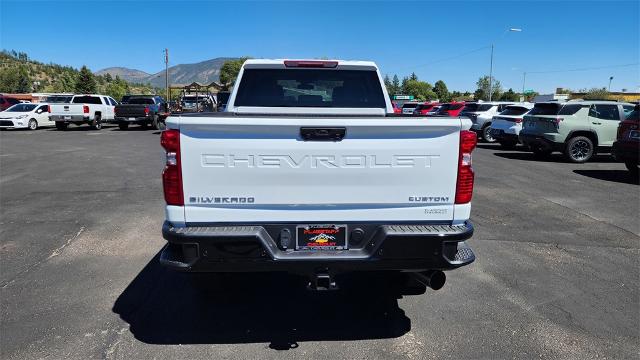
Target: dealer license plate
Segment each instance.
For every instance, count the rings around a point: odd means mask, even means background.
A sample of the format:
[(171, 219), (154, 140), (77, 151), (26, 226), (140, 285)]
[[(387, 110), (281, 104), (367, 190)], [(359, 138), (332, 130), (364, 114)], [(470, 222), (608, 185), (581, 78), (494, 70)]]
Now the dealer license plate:
[(347, 249), (347, 225), (331, 225), (303, 225), (297, 227), (296, 248), (299, 250), (340, 250)]

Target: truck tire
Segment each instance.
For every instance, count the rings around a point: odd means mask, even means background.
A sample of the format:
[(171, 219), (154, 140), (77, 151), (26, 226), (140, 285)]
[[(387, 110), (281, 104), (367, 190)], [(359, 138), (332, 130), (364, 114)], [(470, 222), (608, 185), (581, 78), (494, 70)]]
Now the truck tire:
[(638, 178), (640, 175), (640, 169), (638, 163), (635, 161), (627, 161), (626, 160), (625, 165), (628, 170), (630, 175), (634, 178)]
[(37, 120), (34, 119), (30, 119), (28, 123), (28, 129), (31, 130), (35, 130), (39, 127), (38, 126)]
[(129, 125), (127, 122), (119, 122), (118, 125), (119, 129), (122, 130), (127, 130)]
[(157, 114), (154, 119), (152, 124), (154, 129), (162, 131), (163, 130), (166, 128), (166, 125), (163, 119), (162, 121)]
[(491, 134), (491, 129), (490, 124), (485, 124), (483, 128), (482, 129), (482, 136), (485, 142), (491, 143), (495, 143), (497, 140)]
[(565, 158), (569, 161), (575, 163), (582, 163), (586, 162), (592, 158), (595, 152), (594, 145), (591, 139), (587, 137), (583, 136), (576, 136), (569, 139), (566, 144), (564, 154)]
[(93, 121), (91, 123), (91, 127), (95, 130), (100, 130), (102, 127), (101, 116), (96, 114)]
[(67, 123), (61, 122), (56, 122), (55, 125), (57, 130), (59, 130), (63, 131), (67, 129), (68, 125)]

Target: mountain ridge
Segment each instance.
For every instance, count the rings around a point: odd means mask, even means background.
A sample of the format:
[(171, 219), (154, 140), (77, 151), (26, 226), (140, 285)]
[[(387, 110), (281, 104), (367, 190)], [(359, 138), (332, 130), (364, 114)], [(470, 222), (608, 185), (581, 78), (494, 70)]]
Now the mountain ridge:
[[(218, 57), (199, 62), (187, 64), (179, 64), (169, 67), (169, 79), (172, 86), (189, 84), (193, 82), (206, 83), (219, 80), (220, 70), (225, 61), (237, 59), (230, 57)], [(140, 83), (144, 84), (148, 83), (155, 87), (165, 87), (165, 71), (162, 70), (152, 74), (147, 73), (141, 70), (119, 66), (115, 66), (96, 71), (95, 74), (102, 75), (109, 74), (114, 77), (118, 76), (124, 80), (131, 83)]]

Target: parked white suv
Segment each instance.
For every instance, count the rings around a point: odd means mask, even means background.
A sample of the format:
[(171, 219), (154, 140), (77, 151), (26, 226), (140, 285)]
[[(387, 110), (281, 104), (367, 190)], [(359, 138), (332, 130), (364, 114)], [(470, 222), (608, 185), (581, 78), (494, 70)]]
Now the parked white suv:
[(114, 107), (118, 104), (116, 100), (108, 96), (104, 95), (91, 94), (89, 95), (76, 95), (72, 97), (69, 104), (50, 104), (51, 111), (50, 115), (50, 119), (55, 122), (57, 130), (65, 130), (71, 122), (76, 125), (87, 124), (99, 131), (102, 127), (102, 122), (114, 121)]
[(465, 116), (472, 120), (473, 125), (471, 129), (477, 132), (478, 134), (484, 141), (492, 143), (496, 141), (490, 133), (491, 121), (494, 115), (496, 115), (504, 110), (509, 105), (513, 104), (513, 102), (479, 102), (465, 105), (465, 108), (461, 111), (460, 116)]
[(474, 232), (469, 220), (473, 187), (472, 151), (476, 144), (476, 134), (469, 130), (472, 122), (463, 117), (422, 118), (413, 114), (396, 116), (376, 64), (367, 61), (267, 60), (252, 59), (245, 62), (240, 71), (225, 113), (175, 114), (168, 117), (160, 141), (166, 152), (166, 165), (163, 174), (166, 220), (161, 231), (168, 244), (161, 252), (160, 263), (173, 269), (191, 272), (282, 271), (307, 276), (312, 289), (332, 289), (336, 287), (335, 276), (346, 272), (383, 271), (399, 276), (398, 285), (408, 280), (439, 290), (445, 283), (444, 270), (451, 270), (471, 263), (476, 257), (465, 242)]
[(42, 126), (51, 125), (55, 124), (49, 120), (49, 105), (42, 103), (38, 104), (34, 103), (20, 103), (12, 106), (4, 111), (0, 112), (0, 128), (27, 128), (30, 130), (34, 130)]
[(507, 106), (506, 109), (499, 114), (493, 117), (490, 127), (491, 129), (491, 136), (499, 142), (503, 147), (508, 149), (513, 148), (519, 143), (518, 135), (522, 129), (523, 117), (530, 112), (534, 105), (533, 103), (518, 103)]

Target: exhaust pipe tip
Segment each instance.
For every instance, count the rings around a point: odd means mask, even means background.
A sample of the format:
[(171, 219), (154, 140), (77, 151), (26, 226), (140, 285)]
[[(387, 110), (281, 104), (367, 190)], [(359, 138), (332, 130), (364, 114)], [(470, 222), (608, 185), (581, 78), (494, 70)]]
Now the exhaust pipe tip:
[(432, 288), (434, 290), (438, 290), (442, 288), (445, 284), (446, 282), (446, 276), (444, 272), (439, 270), (436, 271), (433, 271), (427, 272), (431, 274), (426, 276), (430, 277), (429, 278), (429, 282), (428, 286)]
[(446, 281), (446, 276), (444, 272), (440, 270), (432, 270), (419, 273), (414, 274), (415, 279), (426, 286), (430, 287), (434, 290), (439, 290), (445, 285)]

